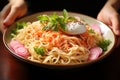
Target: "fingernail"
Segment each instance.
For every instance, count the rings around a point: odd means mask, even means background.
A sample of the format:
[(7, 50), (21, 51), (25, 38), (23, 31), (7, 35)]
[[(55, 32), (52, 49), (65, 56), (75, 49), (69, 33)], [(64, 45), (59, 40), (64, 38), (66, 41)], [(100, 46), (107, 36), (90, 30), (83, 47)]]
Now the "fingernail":
[(4, 26), (8, 26), (8, 22), (7, 24), (6, 20), (4, 20), (3, 23)]

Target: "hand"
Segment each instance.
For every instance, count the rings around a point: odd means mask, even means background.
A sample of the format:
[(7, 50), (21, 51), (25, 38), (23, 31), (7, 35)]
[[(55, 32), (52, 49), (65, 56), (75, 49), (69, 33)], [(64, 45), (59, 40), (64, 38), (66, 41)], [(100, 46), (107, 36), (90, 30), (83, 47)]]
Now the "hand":
[(97, 19), (103, 22), (109, 26), (113, 31), (117, 37), (118, 38), (117, 41), (118, 39), (117, 43), (118, 45), (116, 46), (120, 45), (120, 16), (116, 9), (110, 5), (108, 4), (106, 4), (100, 12), (97, 17)]
[(114, 8), (110, 7), (108, 8), (104, 7), (98, 15), (97, 19), (103, 22), (109, 26), (113, 31), (117, 37), (117, 48), (120, 44), (120, 16)]
[(26, 14), (27, 12), (27, 5), (25, 1), (23, 0), (10, 0), (10, 1), (3, 9), (0, 14), (0, 25), (1, 27), (0, 28), (2, 32), (5, 28), (7, 26), (11, 25), (15, 20), (15, 19), (20, 17)]

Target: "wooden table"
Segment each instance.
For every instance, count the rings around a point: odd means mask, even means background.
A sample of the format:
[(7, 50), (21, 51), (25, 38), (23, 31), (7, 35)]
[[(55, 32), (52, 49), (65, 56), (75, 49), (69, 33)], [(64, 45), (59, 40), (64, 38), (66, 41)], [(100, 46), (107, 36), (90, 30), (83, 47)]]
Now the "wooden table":
[(23, 61), (19, 60), (10, 54), (8, 50), (6, 49), (2, 40), (2, 33), (0, 33), (0, 80), (38, 80), (43, 79), (43, 80), (47, 79), (58, 80), (69, 80), (67, 79), (75, 80), (83, 80), (87, 79), (92, 80), (120, 80), (120, 47), (115, 49), (108, 57), (97, 63), (91, 65), (84, 68), (69, 69), (65, 70), (45, 69), (47, 68), (40, 67), (26, 63), (27, 62), (21, 62)]

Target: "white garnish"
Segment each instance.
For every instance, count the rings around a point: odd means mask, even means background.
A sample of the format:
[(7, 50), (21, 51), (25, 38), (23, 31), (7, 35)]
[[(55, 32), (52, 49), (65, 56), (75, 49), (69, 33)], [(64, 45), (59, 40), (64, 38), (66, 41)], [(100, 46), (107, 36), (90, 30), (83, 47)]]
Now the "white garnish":
[(67, 30), (65, 32), (68, 34), (74, 35), (81, 34), (85, 32), (86, 32), (86, 28), (84, 24), (80, 22), (69, 22), (68, 24), (67, 22), (66, 28), (67, 26)]

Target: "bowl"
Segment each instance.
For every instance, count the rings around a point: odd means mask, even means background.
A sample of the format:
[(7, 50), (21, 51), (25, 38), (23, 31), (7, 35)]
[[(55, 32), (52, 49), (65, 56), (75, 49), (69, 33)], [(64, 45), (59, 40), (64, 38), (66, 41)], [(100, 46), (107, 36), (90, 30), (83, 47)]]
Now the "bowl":
[(101, 56), (94, 60), (81, 63), (73, 64), (69, 64), (65, 65), (61, 64), (47, 64), (35, 62), (27, 59), (15, 53), (13, 49), (12, 50), (10, 46), (9, 45), (9, 44), (11, 40), (11, 39), (10, 35), (12, 30), (16, 28), (16, 22), (32, 22), (38, 20), (36, 17), (40, 15), (47, 14), (45, 15), (50, 15), (54, 13), (54, 12), (58, 14), (58, 15), (62, 15), (62, 11), (47, 11), (45, 12), (40, 12), (24, 17), (18, 20), (10, 26), (8, 28), (3, 34), (3, 40), (5, 47), (9, 50), (11, 55), (12, 55), (18, 59), (24, 62), (30, 63), (30, 64), (42, 67), (54, 69), (64, 69), (71, 68), (82, 67), (87, 66), (94, 63), (98, 62), (103, 59), (107, 57), (114, 49), (115, 48), (116, 40), (115, 36), (112, 30), (105, 24), (100, 21), (99, 21), (94, 18), (83, 14), (73, 12), (69, 12), (67, 13), (71, 16), (78, 16), (82, 19), (88, 24), (91, 25), (96, 24), (100, 26), (103, 36), (105, 39), (109, 39), (111, 42), (109, 46), (108, 47), (107, 51), (104, 52)]

